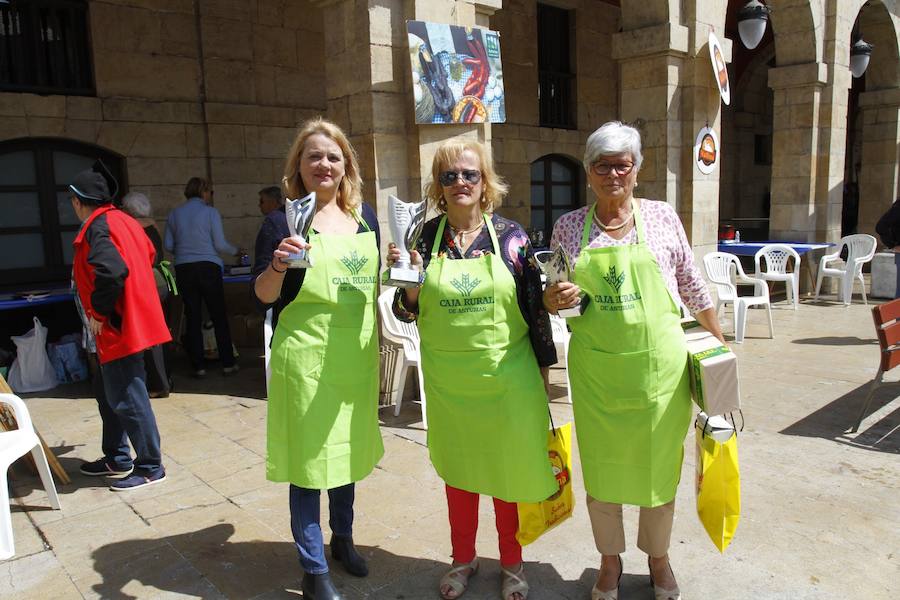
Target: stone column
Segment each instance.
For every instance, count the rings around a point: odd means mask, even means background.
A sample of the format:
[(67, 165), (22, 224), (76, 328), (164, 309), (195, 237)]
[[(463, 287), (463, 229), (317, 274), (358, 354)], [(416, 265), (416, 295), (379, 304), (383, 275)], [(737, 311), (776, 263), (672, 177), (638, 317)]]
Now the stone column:
[(859, 97), (859, 109), (862, 113), (863, 122), (861, 168), (859, 176), (859, 192), (860, 198), (859, 211), (858, 232), (875, 235), (875, 225), (880, 217), (900, 195), (900, 174), (897, 169), (900, 162), (900, 88), (861, 93)]
[[(326, 90), (329, 117), (345, 128), (359, 156), (364, 185), (364, 198), (376, 208), (383, 226), (388, 196), (392, 194), (409, 201), (421, 199), (423, 178), (429, 176), (434, 149), (446, 139), (457, 136), (470, 136), (490, 143), (490, 125), (415, 125), (406, 20), (422, 20), (468, 26), (487, 25), (490, 14), (501, 7), (501, 0), (412, 0), (320, 0), (314, 4), (327, 8), (324, 35), (326, 46)], [(381, 245), (390, 241), (385, 229)]]
[[(816, 180), (819, 163), (819, 123), (823, 89), (827, 81), (827, 65), (820, 63), (808, 63), (769, 69), (769, 86), (774, 90), (773, 115), (773, 156), (770, 217), (770, 238), (797, 241), (824, 241), (826, 231), (817, 231)], [(837, 218), (839, 227), (840, 215), (838, 210)]]

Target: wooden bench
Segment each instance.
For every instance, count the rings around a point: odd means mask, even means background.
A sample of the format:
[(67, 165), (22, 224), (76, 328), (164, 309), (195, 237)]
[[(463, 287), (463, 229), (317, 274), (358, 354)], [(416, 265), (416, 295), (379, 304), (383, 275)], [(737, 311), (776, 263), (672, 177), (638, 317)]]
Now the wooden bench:
[(857, 432), (861, 423), (869, 409), (876, 389), (882, 385), (885, 373), (900, 365), (900, 298), (872, 308), (872, 313), (880, 349), (880, 363), (878, 371), (870, 386), (869, 390), (857, 419), (849, 433)]

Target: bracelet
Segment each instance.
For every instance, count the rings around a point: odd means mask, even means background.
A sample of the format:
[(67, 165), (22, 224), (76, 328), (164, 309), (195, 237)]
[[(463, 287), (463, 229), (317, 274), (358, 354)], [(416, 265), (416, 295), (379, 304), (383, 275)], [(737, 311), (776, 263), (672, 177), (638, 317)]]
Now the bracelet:
[(286, 266), (284, 270), (279, 270), (275, 268), (274, 263), (274, 258), (270, 263), (270, 268), (277, 273), (282, 274), (280, 273), (285, 273), (287, 269), (287, 267)]

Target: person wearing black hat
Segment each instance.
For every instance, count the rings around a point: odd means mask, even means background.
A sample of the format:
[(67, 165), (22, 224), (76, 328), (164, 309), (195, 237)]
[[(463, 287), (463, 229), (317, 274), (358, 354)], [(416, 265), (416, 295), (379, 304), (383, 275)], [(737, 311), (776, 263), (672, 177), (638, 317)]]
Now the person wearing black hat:
[[(73, 279), (85, 323), (96, 344), (105, 401), (99, 408), (103, 423), (102, 458), (82, 465), (80, 470), (84, 475), (119, 477), (109, 488), (114, 491), (130, 490), (161, 482), (166, 477), (161, 458), (160, 436), (146, 387), (143, 350), (171, 340), (159, 300), (151, 267), (155, 253), (154, 247), (138, 222), (113, 206), (107, 183), (102, 174), (92, 171), (82, 171), (69, 186), (72, 208), (83, 224), (74, 241)], [(129, 439), (137, 457), (132, 459), (128, 444)]]

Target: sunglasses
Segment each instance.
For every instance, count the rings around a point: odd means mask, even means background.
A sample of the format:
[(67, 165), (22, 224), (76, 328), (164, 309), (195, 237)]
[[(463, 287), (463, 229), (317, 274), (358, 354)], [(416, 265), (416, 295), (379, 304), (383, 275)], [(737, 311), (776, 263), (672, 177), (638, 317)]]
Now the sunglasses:
[(603, 176), (609, 175), (614, 169), (618, 175), (626, 175), (630, 173), (634, 167), (634, 163), (624, 163), (612, 164), (601, 162), (597, 162), (591, 165), (591, 169), (596, 175)]
[(454, 171), (448, 170), (440, 173), (438, 179), (441, 185), (448, 187), (455, 184), (461, 176), (464, 182), (473, 185), (478, 183), (481, 179), (481, 172), (478, 170), (470, 170)]

